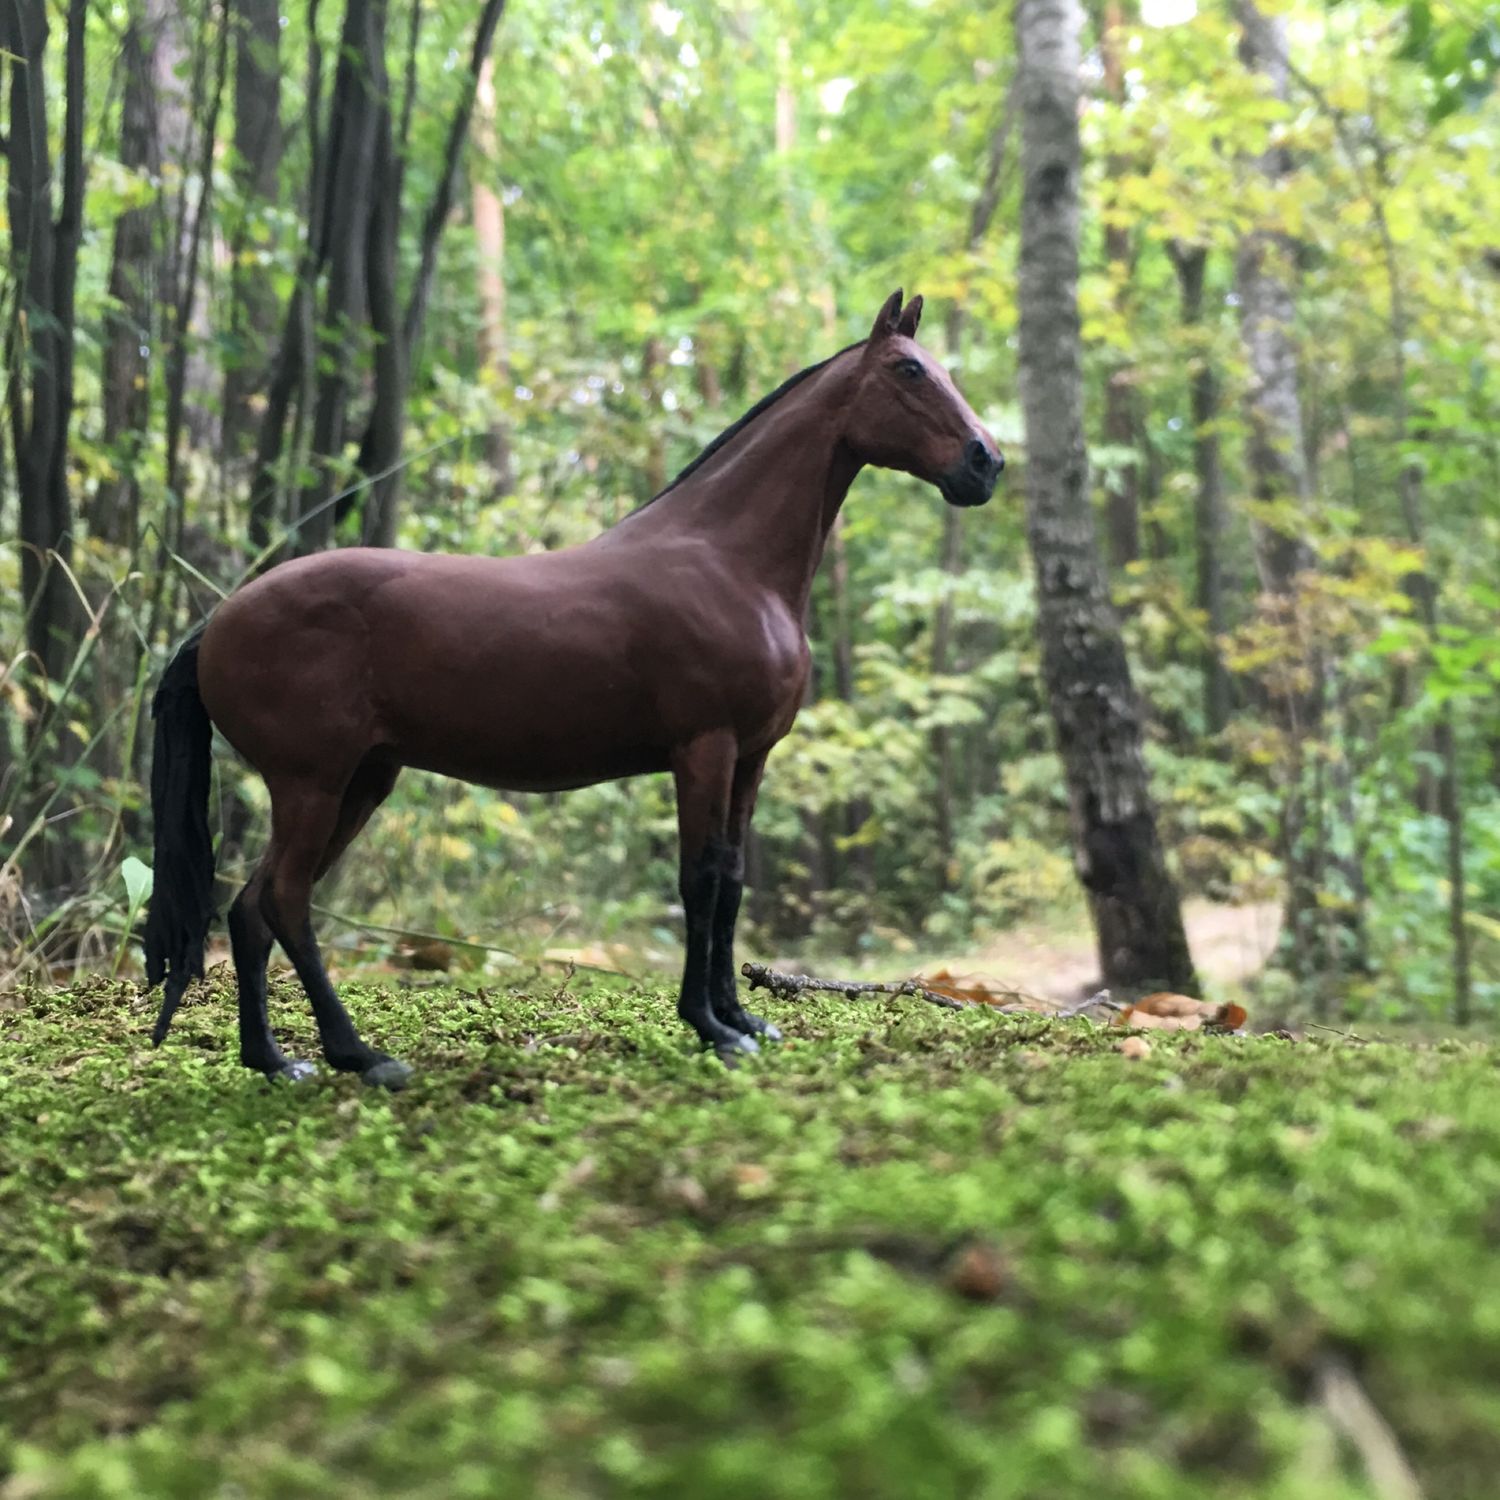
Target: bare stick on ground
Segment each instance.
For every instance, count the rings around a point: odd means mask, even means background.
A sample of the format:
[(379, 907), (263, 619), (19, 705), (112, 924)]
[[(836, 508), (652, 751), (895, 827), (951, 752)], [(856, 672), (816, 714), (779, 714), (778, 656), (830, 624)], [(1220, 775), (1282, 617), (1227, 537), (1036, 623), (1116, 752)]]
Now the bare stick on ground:
[(1016, 1003), (997, 1003), (979, 998), (965, 999), (925, 986), (917, 979), (883, 982), (842, 981), (776, 971), (765, 965), (747, 962), (741, 965), (741, 974), (748, 980), (751, 991), (764, 987), (778, 998), (794, 998), (805, 991), (837, 994), (850, 998), (875, 994), (918, 997), (946, 1009), (959, 1010), (978, 1007), (1004, 1014), (1026, 1013), (1058, 1018), (1075, 1017), (1095, 1008), (1117, 1008), (1108, 991), (1103, 990), (1072, 1006), (1060, 1008), (1051, 1002), (1018, 989), (1001, 991)]

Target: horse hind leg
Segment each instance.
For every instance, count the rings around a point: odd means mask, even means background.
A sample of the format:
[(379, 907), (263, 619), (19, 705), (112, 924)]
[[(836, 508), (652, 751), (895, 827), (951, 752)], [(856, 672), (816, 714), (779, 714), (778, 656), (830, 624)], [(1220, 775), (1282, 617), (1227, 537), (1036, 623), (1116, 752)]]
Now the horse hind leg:
[(296, 1082), (314, 1072), (312, 1063), (285, 1058), (270, 1028), (267, 998), (267, 965), (274, 938), (261, 909), (261, 895), (269, 859), (263, 860), (231, 905), (227, 920), (237, 981), (241, 1064), (270, 1078), (283, 1077)]
[(373, 806), (356, 819), (356, 807), (345, 818), (345, 790), (331, 792), (315, 783), (284, 782), (272, 787), (273, 841), (259, 903), (265, 921), (291, 961), (308, 996), (317, 1022), (325, 1059), (335, 1070), (361, 1073), (365, 1082), (398, 1090), (410, 1079), (411, 1068), (364, 1042), (328, 978), (312, 928), (310, 898), (317, 876), (330, 864), (329, 851), (340, 852), (339, 836), (346, 845)]
[(342, 856), (376, 810), (392, 792), (400, 771), (400, 764), (381, 752), (372, 752), (359, 765), (344, 792), (335, 829), (316, 870), (314, 882), (321, 881)]

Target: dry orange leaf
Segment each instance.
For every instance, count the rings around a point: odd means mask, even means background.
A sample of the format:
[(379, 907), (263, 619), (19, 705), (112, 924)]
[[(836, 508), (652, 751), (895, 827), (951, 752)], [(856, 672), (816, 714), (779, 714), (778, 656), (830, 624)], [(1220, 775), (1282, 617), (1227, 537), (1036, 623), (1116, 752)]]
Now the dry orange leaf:
[(1157, 992), (1146, 996), (1121, 1011), (1118, 1024), (1134, 1029), (1184, 1030), (1191, 1031), (1203, 1029), (1234, 1031), (1244, 1025), (1248, 1015), (1243, 1007), (1232, 1003), (1214, 1003), (1168, 992)]
[(746, 1163), (735, 1166), (732, 1170), (732, 1175), (740, 1196), (759, 1196), (765, 1194), (772, 1187), (772, 1174), (765, 1166), (754, 1163)]
[(402, 959), (411, 969), (443, 972), (451, 969), (454, 964), (453, 951), (449, 944), (437, 939), (417, 939), (406, 944), (401, 954)]
[(980, 975), (957, 976), (945, 967), (930, 975), (917, 975), (914, 981), (928, 991), (962, 1002), (994, 1005), (1023, 1004), (1030, 998), (1001, 981)]
[(971, 1301), (992, 1302), (1000, 1299), (1006, 1291), (1011, 1278), (1010, 1268), (996, 1247), (986, 1241), (976, 1240), (963, 1247), (948, 1268), (945, 1281), (951, 1290)]

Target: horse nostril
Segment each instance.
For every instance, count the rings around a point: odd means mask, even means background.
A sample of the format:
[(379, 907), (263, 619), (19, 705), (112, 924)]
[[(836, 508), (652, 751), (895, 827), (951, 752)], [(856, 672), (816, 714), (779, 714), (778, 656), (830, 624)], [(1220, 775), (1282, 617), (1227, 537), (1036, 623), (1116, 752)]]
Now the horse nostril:
[(987, 446), (980, 439), (971, 439), (967, 449), (967, 463), (971, 471), (978, 475), (987, 477), (991, 472), (998, 472), (1000, 465), (997, 455), (992, 455)]

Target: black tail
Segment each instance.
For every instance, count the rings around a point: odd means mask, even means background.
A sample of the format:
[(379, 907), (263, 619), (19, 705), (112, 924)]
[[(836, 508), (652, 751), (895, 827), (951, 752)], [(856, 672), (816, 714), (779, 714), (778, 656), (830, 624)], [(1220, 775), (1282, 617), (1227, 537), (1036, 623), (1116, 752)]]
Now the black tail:
[(197, 688), (197, 660), (201, 632), (189, 638), (169, 664), (154, 695), (152, 710), (156, 725), (151, 780), (151, 797), (155, 836), (153, 893), (145, 931), (146, 973), (151, 987), (165, 979), (164, 1000), (153, 1034), (153, 1046), (162, 1044), (189, 981), (203, 975), (204, 945), (213, 913), (214, 854), (208, 824), (212, 728)]

